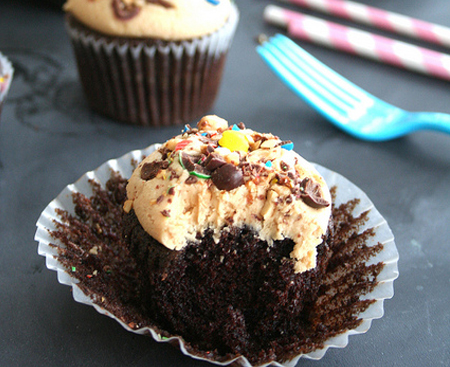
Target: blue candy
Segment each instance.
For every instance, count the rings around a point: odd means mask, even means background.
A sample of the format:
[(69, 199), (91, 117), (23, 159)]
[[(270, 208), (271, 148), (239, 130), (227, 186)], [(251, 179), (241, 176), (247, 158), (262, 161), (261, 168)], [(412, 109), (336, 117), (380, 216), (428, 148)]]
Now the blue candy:
[(289, 151), (293, 150), (294, 146), (295, 145), (292, 142), (285, 144), (280, 147), (282, 148)]

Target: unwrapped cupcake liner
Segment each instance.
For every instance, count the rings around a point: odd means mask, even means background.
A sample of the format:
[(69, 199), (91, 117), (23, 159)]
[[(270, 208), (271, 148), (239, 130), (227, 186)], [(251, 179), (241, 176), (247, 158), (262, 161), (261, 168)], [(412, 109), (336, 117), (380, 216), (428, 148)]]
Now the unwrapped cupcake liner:
[(4, 101), (8, 93), (14, 73), (14, 69), (10, 61), (0, 52), (0, 115), (1, 113)]
[[(61, 246), (49, 233), (57, 229), (56, 223), (61, 221), (55, 210), (62, 209), (74, 215), (74, 204), (71, 196), (78, 191), (88, 197), (93, 195), (91, 180), (97, 182), (103, 187), (110, 178), (112, 171), (118, 172), (121, 176), (126, 178), (131, 176), (136, 164), (160, 146), (156, 144), (145, 149), (133, 151), (119, 158), (108, 161), (95, 170), (86, 173), (76, 182), (68, 186), (47, 206), (38, 219), (35, 239), (38, 243), (38, 253), (46, 258), (46, 265), (48, 269), (56, 271), (58, 282), (72, 287), (73, 296), (75, 301), (92, 306), (100, 313), (109, 316), (118, 322), (127, 330), (133, 333), (144, 335), (151, 335), (155, 341), (171, 343), (179, 347), (183, 354), (218, 365), (225, 366), (231, 365), (235, 366), (252, 367), (251, 363), (243, 356), (224, 361), (213, 360), (191, 353), (189, 346), (182, 338), (174, 336), (169, 338), (161, 336), (158, 330), (150, 327), (134, 329), (118, 317), (95, 303), (95, 295), (86, 295), (77, 284), (78, 282), (57, 258), (58, 250), (54, 245)], [(394, 241), (393, 235), (387, 223), (364, 192), (344, 177), (324, 167), (314, 164), (330, 187), (337, 187), (335, 202), (335, 206), (358, 198), (360, 203), (354, 208), (353, 217), (369, 210), (368, 220), (360, 231), (372, 228), (374, 234), (368, 241), (369, 246), (374, 246), (379, 243), (383, 244), (383, 249), (371, 258), (366, 265), (384, 263), (383, 269), (377, 278), (378, 282), (375, 288), (362, 298), (375, 301), (357, 317), (363, 321), (355, 329), (349, 330), (325, 341), (323, 347), (306, 354), (300, 354), (288, 361), (280, 362), (274, 361), (259, 365), (263, 367), (271, 365), (281, 367), (292, 367), (296, 365), (300, 358), (304, 358), (317, 360), (322, 358), (329, 348), (344, 348), (348, 343), (349, 336), (364, 333), (369, 330), (372, 320), (383, 317), (383, 301), (394, 296), (393, 283), (398, 276), (397, 264), (398, 260), (398, 254)]]
[(73, 25), (69, 17), (66, 23), (74, 50), (81, 82), (88, 102), (92, 109), (111, 118), (130, 124), (149, 126), (157, 126), (187, 123), (203, 115), (212, 108), (218, 92), (227, 54), (232, 42), (239, 19), (238, 8), (233, 4), (230, 16), (226, 24), (212, 34), (190, 40), (174, 42), (153, 40), (149, 42), (145, 40), (105, 37)]

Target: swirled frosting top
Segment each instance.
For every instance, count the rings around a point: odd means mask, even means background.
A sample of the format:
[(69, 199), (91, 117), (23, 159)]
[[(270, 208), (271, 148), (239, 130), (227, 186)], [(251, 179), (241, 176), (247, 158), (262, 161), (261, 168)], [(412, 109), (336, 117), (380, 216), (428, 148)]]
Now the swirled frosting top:
[(230, 0), (67, 0), (64, 6), (65, 11), (70, 13), (79, 21), (85, 25), (101, 33), (113, 36), (125, 37), (152, 38), (168, 40), (183, 40), (198, 37), (212, 33), (224, 25), (230, 14), (232, 6)]
[(296, 272), (303, 272), (316, 266), (316, 247), (322, 242), (331, 214), (330, 193), (324, 180), (312, 165), (292, 150), (293, 144), (289, 141), (283, 141), (271, 134), (259, 133), (245, 127), (242, 123), (229, 127), (227, 121), (215, 116), (204, 116), (195, 128), (186, 127), (183, 133), (170, 139), (142, 161), (133, 173), (127, 185), (127, 200), (123, 206), (126, 213), (133, 209), (140, 223), (147, 233), (170, 249), (179, 250), (188, 244), (198, 242), (198, 234), (202, 235), (208, 229), (212, 229), (217, 241), (221, 232), (232, 226), (252, 228), (259, 237), (269, 243), (286, 238), (293, 239), (294, 245), (291, 255)]

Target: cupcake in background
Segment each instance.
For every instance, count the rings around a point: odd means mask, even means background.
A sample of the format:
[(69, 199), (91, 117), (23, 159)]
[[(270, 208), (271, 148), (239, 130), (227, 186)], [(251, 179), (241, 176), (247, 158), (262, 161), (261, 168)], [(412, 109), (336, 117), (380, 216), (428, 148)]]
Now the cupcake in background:
[(14, 70), (10, 61), (0, 52), (0, 117), (2, 110), (4, 101), (6, 97), (9, 90), (13, 75)]
[(238, 8), (229, 0), (137, 0), (68, 0), (65, 5), (67, 29), (73, 45), (81, 82), (90, 107), (97, 112), (119, 121), (135, 125), (160, 126), (187, 123), (203, 115), (212, 108), (219, 88), (227, 53), (232, 41), (239, 18)]

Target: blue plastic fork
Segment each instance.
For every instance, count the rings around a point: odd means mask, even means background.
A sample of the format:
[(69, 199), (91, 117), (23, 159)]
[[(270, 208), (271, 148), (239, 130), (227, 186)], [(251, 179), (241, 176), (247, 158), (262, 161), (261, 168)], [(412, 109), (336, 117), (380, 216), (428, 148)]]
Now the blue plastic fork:
[(409, 112), (387, 103), (370, 94), (346, 79), (315, 58), (287, 37), (278, 34), (257, 47), (257, 51), (283, 82), (332, 123), (354, 137), (369, 141), (383, 141), (396, 138), (418, 130), (432, 130), (450, 134), (450, 114), (426, 112)]

